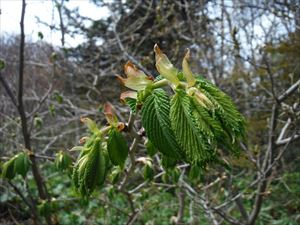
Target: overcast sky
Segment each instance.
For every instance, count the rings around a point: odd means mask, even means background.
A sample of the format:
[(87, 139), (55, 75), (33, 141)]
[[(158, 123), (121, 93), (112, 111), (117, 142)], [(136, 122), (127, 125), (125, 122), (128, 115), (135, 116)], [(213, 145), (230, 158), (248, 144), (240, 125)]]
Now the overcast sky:
[[(44, 34), (44, 40), (53, 44), (54, 45), (61, 45), (60, 38), (61, 38), (60, 33), (52, 31), (47, 26), (37, 23), (37, 16), (41, 21), (45, 21), (49, 24), (58, 24), (58, 16), (57, 12), (54, 8), (54, 3), (50, 0), (27, 0), (26, 12), (25, 17), (25, 29), (26, 39), (37, 40), (39, 31)], [(19, 34), (20, 30), (19, 22), (20, 22), (22, 2), (21, 0), (0, 0), (1, 15), (0, 16), (0, 34), (2, 35), (6, 33), (11, 34), (9, 33)], [(107, 10), (98, 8), (87, 0), (69, 0), (69, 2), (66, 2), (66, 6), (71, 9), (78, 7), (81, 15), (89, 17), (94, 19), (98, 19), (104, 16), (107, 16), (108, 12)], [(66, 37), (66, 45), (69, 45), (73, 46), (79, 43), (83, 39), (77, 36), (76, 39), (70, 37)]]

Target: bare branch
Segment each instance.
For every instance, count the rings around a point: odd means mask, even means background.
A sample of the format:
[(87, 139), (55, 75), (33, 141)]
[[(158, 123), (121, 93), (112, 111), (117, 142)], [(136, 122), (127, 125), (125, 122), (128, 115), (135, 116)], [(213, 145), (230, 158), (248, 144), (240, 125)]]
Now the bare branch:
[(296, 82), (282, 94), (278, 97), (278, 99), (281, 103), (283, 101), (297, 90), (297, 88), (299, 88), (300, 83), (300, 79)]
[(276, 142), (276, 144), (282, 140), (286, 132), (288, 127), (290, 126), (291, 122), (291, 118), (288, 118), (288, 119), (285, 124), (280, 133)]
[(276, 141), (276, 145), (279, 146), (284, 145), (293, 141), (295, 141), (299, 139), (300, 139), (300, 135), (294, 135), (292, 138), (292, 136), (288, 138), (283, 139)]

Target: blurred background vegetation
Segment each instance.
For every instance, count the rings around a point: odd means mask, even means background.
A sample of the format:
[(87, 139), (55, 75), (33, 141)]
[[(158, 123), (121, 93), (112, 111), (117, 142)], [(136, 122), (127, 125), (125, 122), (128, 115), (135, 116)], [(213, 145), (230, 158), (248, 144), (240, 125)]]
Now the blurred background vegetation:
[[(59, 16), (57, 24), (50, 24), (48, 20), (39, 22), (61, 34), (61, 43), (46, 43), (42, 33), (38, 33), (39, 41), (28, 41), (25, 36), (24, 65), (24, 92), (23, 99), (32, 149), (35, 153), (39, 169), (52, 203), (38, 198), (38, 191), (31, 171), (24, 180), (20, 175), (11, 181), (0, 179), (0, 224), (32, 224), (30, 207), (23, 202), (18, 191), (33, 203), (39, 215), (51, 214), (52, 224), (233, 224), (300, 224), (300, 128), (300, 89), (300, 0), (263, 1), (259, 0), (220, 0), (216, 1), (200, 0), (114, 0), (110, 1), (93, 0), (94, 8), (109, 10), (109, 15), (97, 21), (79, 14), (79, 10), (66, 7), (66, 0), (53, 0), (53, 5)], [(158, 43), (176, 66), (180, 67), (186, 48), (191, 50), (191, 65), (194, 72), (208, 79), (231, 97), (247, 120), (247, 142), (241, 144), (242, 155), (238, 158), (223, 157), (231, 166), (226, 169), (215, 165), (201, 173), (194, 174), (188, 165), (178, 165), (177, 169), (166, 175), (161, 174), (165, 170), (159, 166), (160, 155), (153, 156), (155, 177), (150, 181), (144, 180), (142, 168), (138, 166), (127, 187), (127, 193), (118, 192), (111, 177), (101, 189), (96, 191), (90, 199), (81, 199), (72, 186), (69, 168), (63, 171), (58, 170), (53, 162), (58, 151), (68, 152), (87, 132), (78, 119), (82, 116), (88, 116), (103, 125), (105, 121), (102, 111), (103, 104), (109, 101), (115, 105), (120, 119), (125, 122), (129, 115), (129, 108), (119, 102), (120, 93), (125, 90), (114, 77), (123, 73), (123, 66), (129, 59), (148, 75), (157, 76), (153, 50), (154, 43)], [(4, 86), (0, 84), (0, 149), (1, 163), (24, 149), (21, 118)], [(7, 63), (1, 74), (14, 94), (18, 93), (19, 56), (21, 36), (1, 35), (1, 46), (0, 57)], [(85, 40), (69, 48), (67, 41), (70, 36), (76, 39), (77, 34), (83, 36)], [(146, 155), (145, 147), (141, 145), (138, 153), (141, 157)], [(132, 202), (137, 213), (131, 213)], [(178, 210), (184, 205), (181, 216)], [(72, 152), (71, 157), (76, 158), (76, 153)]]

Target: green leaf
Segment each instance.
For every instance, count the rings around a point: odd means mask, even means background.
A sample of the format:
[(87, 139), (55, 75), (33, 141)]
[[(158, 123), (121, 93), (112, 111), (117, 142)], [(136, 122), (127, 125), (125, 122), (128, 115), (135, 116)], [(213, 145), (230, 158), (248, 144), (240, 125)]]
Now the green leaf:
[(165, 170), (169, 169), (173, 169), (176, 165), (177, 164), (177, 160), (173, 158), (169, 157), (163, 155), (161, 159), (161, 163), (163, 167)]
[(61, 104), (63, 103), (64, 99), (62, 95), (57, 91), (56, 90), (53, 94), (53, 96), (58, 103)]
[(200, 104), (198, 102), (194, 97), (190, 97), (191, 101), (192, 114), (194, 122), (200, 131), (201, 132), (206, 136), (211, 146), (211, 147), (215, 148), (218, 146), (222, 148), (232, 149), (234, 148), (234, 144), (232, 142), (230, 137), (227, 132), (223, 129), (221, 122), (214, 114)]
[(112, 164), (107, 150), (105, 149), (107, 145), (105, 145), (105, 147), (104, 146), (103, 144), (103, 153), (105, 160), (105, 175), (106, 177), (109, 171), (113, 166), (113, 164)]
[(96, 185), (100, 185), (103, 184), (105, 177), (105, 171), (106, 169), (105, 164), (105, 160), (101, 147), (101, 142), (97, 141), (92, 151), (89, 153), (84, 176), (85, 181), (85, 186), (87, 190), (87, 193), (91, 193), (94, 189)]
[(161, 180), (162, 178), (163, 183), (177, 183), (180, 177), (180, 170), (176, 167), (172, 168), (174, 169), (169, 169), (163, 174)]
[(56, 154), (55, 162), (54, 163), (56, 168), (59, 170), (63, 171), (69, 168), (72, 162), (72, 160), (70, 156), (66, 153), (62, 151), (61, 151)]
[(85, 168), (88, 158), (88, 154), (83, 154), (85, 155), (80, 155), (78, 160), (75, 164), (73, 168), (73, 172), (72, 176), (73, 182), (75, 186), (75, 187), (78, 191), (82, 185), (83, 187), (83, 179)]
[(41, 117), (37, 116), (35, 117), (34, 118), (34, 126), (39, 129), (42, 127), (43, 121)]
[(215, 86), (211, 83), (203, 78), (199, 77), (197, 79), (198, 83), (198, 87), (200, 91), (204, 93), (214, 105), (214, 113), (221, 123), (223, 128), (230, 136), (233, 144), (238, 139), (245, 137), (245, 119), (239, 112), (229, 96), (220, 90)]
[(156, 154), (158, 150), (157, 149), (152, 142), (148, 139), (145, 144), (148, 155), (152, 157)]
[(96, 138), (93, 145), (92, 149), (78, 160), (74, 167), (73, 174), (73, 181), (77, 190), (81, 193), (82, 196), (90, 195), (93, 191), (95, 187), (103, 184), (105, 180), (106, 172), (106, 165), (105, 158), (102, 147), (102, 142), (100, 138)]
[(75, 186), (77, 189), (81, 194), (83, 196), (87, 195), (87, 193), (85, 183), (85, 172), (87, 163), (89, 159), (89, 154), (85, 154), (83, 157), (78, 160), (78, 165), (73, 168), (75, 168), (78, 170), (72, 174), (77, 175), (77, 178), (73, 178)]
[(171, 101), (170, 115), (172, 128), (178, 141), (181, 145), (186, 154), (189, 161), (193, 164), (198, 164), (205, 167), (208, 162), (212, 160), (215, 156), (216, 151), (215, 146), (212, 146), (212, 140), (200, 129), (199, 125), (199, 121), (194, 119), (195, 110), (196, 110), (192, 104), (190, 97), (186, 94), (184, 90), (177, 90)]
[(55, 116), (56, 115), (55, 111), (55, 107), (52, 103), (50, 106), (49, 104), (49, 111), (52, 116)]
[(13, 179), (17, 173), (23, 176), (23, 178), (25, 177), (30, 167), (31, 162), (30, 161), (28, 154), (24, 152), (21, 152), (14, 156), (6, 162), (3, 164), (2, 173), (2, 177), (9, 179)]
[(202, 173), (202, 168), (196, 165), (192, 165), (189, 171), (188, 176), (190, 180), (197, 180), (201, 178), (202, 174), (201, 171)]
[(120, 176), (122, 172), (123, 171), (119, 168), (121, 167), (114, 167), (114, 168), (111, 173), (109, 177), (112, 183), (112, 184), (116, 184), (119, 180)]
[(137, 112), (136, 111), (136, 108), (137, 100), (132, 98), (127, 98), (126, 97), (125, 102), (130, 108), (133, 113)]
[(214, 119), (210, 112), (204, 107), (198, 103), (196, 99), (192, 97), (191, 100), (192, 115), (195, 123), (201, 132), (202, 132), (209, 138), (213, 138), (217, 139), (219, 137), (223, 138), (225, 134), (219, 121)]
[(154, 176), (154, 172), (152, 163), (150, 164), (145, 164), (145, 165), (143, 169), (143, 176), (145, 180), (152, 180)]
[(18, 154), (14, 157), (14, 170), (16, 174), (19, 174), (23, 176), (23, 178), (25, 177), (29, 169), (31, 164), (28, 154), (24, 152), (22, 152)]
[(37, 206), (38, 212), (40, 215), (45, 217), (50, 216), (56, 209), (57, 211), (57, 203), (54, 201), (43, 200), (40, 202), (42, 203)]
[(2, 169), (2, 177), (5, 178), (9, 179), (9, 180), (14, 178), (15, 174), (14, 165), (14, 161), (15, 160), (11, 159), (10, 160), (4, 163)]
[(183, 154), (171, 128), (171, 122), (169, 118), (170, 106), (169, 98), (166, 94), (162, 89), (158, 89), (153, 91), (151, 95), (148, 96), (142, 108), (142, 123), (147, 135), (149, 139), (155, 146), (160, 152), (167, 156), (179, 159), (183, 159)]
[(128, 155), (129, 150), (128, 147), (127, 143), (125, 139), (122, 135), (116, 128), (113, 128), (109, 131), (107, 143), (107, 148), (110, 160), (114, 165), (118, 165), (122, 167), (124, 164)]

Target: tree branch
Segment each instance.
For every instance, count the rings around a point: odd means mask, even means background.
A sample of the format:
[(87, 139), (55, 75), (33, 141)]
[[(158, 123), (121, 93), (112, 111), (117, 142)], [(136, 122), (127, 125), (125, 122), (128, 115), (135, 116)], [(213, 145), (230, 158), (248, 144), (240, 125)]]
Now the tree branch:
[(0, 73), (0, 81), (2, 84), (6, 92), (10, 98), (15, 107), (18, 107), (17, 101), (12, 91), (12, 90), (9, 85), (4, 78), (5, 77), (2, 77), (1, 71)]
[[(28, 130), (27, 119), (24, 107), (23, 99), (24, 83), (23, 85), (24, 77), (24, 59), (25, 41), (25, 37), (24, 24), (26, 4), (26, 0), (22, 0), (22, 8), (20, 26), (21, 31), (19, 57), (19, 72), (18, 87), (17, 102), (18, 100), (17, 108), (20, 115), (21, 121), (22, 132), (24, 141), (25, 148), (31, 151), (32, 151), (30, 134)], [(42, 199), (47, 199), (49, 200), (50, 198), (47, 192), (46, 187), (44, 183), (41, 175), (39, 171), (38, 166), (35, 159), (34, 154), (30, 154), (29, 156), (32, 164), (31, 166), (33, 175), (38, 189), (39, 197)], [(51, 219), (48, 215), (46, 218), (47, 224), (51, 225), (52, 223)]]
[(282, 102), (288, 97), (295, 92), (300, 85), (300, 79), (296, 82), (282, 94), (278, 97), (278, 99), (281, 103)]

